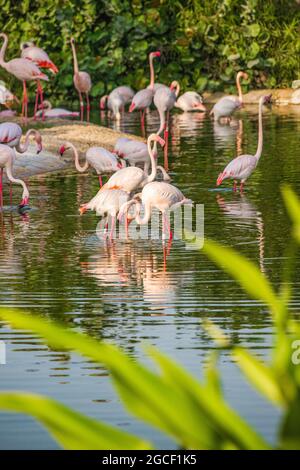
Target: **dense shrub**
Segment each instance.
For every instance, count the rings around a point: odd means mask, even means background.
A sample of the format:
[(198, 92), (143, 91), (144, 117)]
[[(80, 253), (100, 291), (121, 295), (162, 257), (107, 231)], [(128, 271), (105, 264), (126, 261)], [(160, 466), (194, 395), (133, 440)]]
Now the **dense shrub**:
[[(168, 82), (172, 79), (179, 79), (184, 89), (191, 88), (198, 90), (231, 90), (234, 80), (235, 72), (239, 69), (247, 70), (251, 78), (250, 87), (290, 86), (292, 80), (300, 77), (300, 16), (299, 3), (293, 0), (144, 0), (25, 0), (18, 2), (12, 0), (0, 0), (0, 28), (10, 36), (6, 59), (18, 56), (20, 42), (31, 39), (46, 50), (60, 68), (60, 72), (47, 89), (49, 94), (53, 92), (59, 101), (75, 97), (72, 82), (72, 59), (69, 40), (72, 33), (76, 38), (80, 67), (90, 72), (93, 80), (92, 96), (96, 97), (120, 84), (127, 83), (138, 89), (148, 83), (147, 53), (155, 49), (161, 50), (162, 56), (158, 69), (160, 82)], [(1, 69), (0, 76), (15, 90), (18, 85)]]

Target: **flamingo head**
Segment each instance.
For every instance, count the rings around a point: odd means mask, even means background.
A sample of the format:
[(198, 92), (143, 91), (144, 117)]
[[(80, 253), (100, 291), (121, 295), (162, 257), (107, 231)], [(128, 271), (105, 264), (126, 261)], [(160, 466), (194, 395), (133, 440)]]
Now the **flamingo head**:
[(21, 51), (26, 49), (30, 47), (34, 47), (35, 46), (34, 42), (30, 41), (25, 41), (27, 42), (22, 42), (20, 46), (20, 49)]
[(148, 143), (154, 141), (158, 142), (161, 146), (162, 148), (165, 144), (165, 140), (160, 137), (159, 135), (155, 134), (151, 134), (148, 138)]
[(221, 185), (225, 175), (224, 173), (220, 173), (217, 179), (216, 185), (218, 186)]
[(135, 105), (136, 106), (134, 102), (133, 101), (130, 105), (129, 110), (129, 112), (131, 112), (135, 109)]
[(246, 72), (240, 71), (239, 71), (237, 75), (237, 79), (241, 78), (245, 80), (246, 80), (250, 77), (249, 76)]
[(84, 204), (79, 208), (79, 211), (80, 215), (83, 215), (88, 209), (87, 210), (87, 206), (88, 205)]
[(36, 141), (37, 149), (37, 154), (39, 154), (42, 150), (43, 149), (42, 146), (42, 138), (40, 133), (38, 132), (36, 132), (35, 141)]
[(73, 37), (71, 37), (70, 42), (71, 44), (75, 44), (75, 41)]
[(263, 96), (263, 104), (268, 104), (272, 102), (272, 94), (267, 95)]
[(66, 150), (69, 150), (67, 149), (69, 148), (64, 145), (62, 145), (59, 150), (59, 152), (60, 156), (64, 156), (62, 155), (64, 154)]
[(150, 55), (152, 57), (160, 57), (161, 56), (161, 52), (159, 51), (153, 51), (155, 52), (151, 52)]
[(103, 110), (105, 109), (106, 103), (108, 96), (109, 95), (103, 95), (105, 96), (101, 97), (100, 102), (100, 109)]

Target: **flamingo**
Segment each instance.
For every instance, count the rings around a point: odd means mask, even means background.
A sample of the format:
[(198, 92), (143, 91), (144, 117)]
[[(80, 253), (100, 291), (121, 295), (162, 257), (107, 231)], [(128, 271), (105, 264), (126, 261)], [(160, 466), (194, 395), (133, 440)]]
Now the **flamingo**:
[(245, 72), (239, 71), (236, 78), (236, 84), (238, 92), (238, 96), (234, 96), (230, 95), (223, 97), (215, 104), (209, 114), (214, 116), (214, 120), (218, 120), (223, 117), (229, 119), (235, 110), (241, 107), (243, 103), (243, 99), (242, 90), (240, 82), (241, 78), (248, 80), (248, 76)]
[(201, 111), (205, 112), (206, 111), (206, 107), (204, 106), (202, 97), (196, 92), (192, 91), (187, 91), (178, 98), (175, 104), (175, 107), (179, 108), (185, 112), (194, 111)]
[(169, 115), (170, 111), (174, 106), (180, 90), (180, 86), (177, 81), (173, 81), (170, 86), (171, 87), (162, 86), (157, 90), (154, 96), (154, 103), (159, 113), (160, 119), (160, 126), (157, 134), (161, 134), (162, 131), (164, 131), (164, 139), (167, 140), (169, 131)]
[(75, 166), (78, 172), (82, 173), (86, 171), (90, 166), (94, 168), (99, 178), (100, 187), (102, 187), (102, 179), (101, 174), (105, 174), (112, 173), (118, 170), (123, 167), (123, 164), (119, 162), (115, 154), (112, 153), (102, 147), (92, 147), (87, 150), (86, 155), (86, 160), (83, 166), (80, 165), (78, 151), (72, 143), (67, 141), (60, 148), (59, 152), (61, 156), (65, 153), (65, 151), (71, 148), (73, 152), (75, 162)]
[[(81, 215), (88, 210), (94, 210), (98, 216), (103, 216), (106, 214), (111, 217), (111, 228), (109, 238), (112, 239), (115, 226), (116, 218), (122, 205), (129, 200), (130, 196), (126, 191), (119, 189), (107, 189), (99, 192), (87, 203), (81, 205), (79, 211)], [(128, 230), (128, 223), (131, 219), (128, 217), (126, 220), (126, 234)], [(107, 234), (105, 231), (105, 236)], [(107, 229), (107, 223), (106, 226)]]
[(17, 124), (12, 122), (6, 122), (1, 124), (0, 125), (0, 143), (5, 144), (12, 148), (16, 148), (18, 153), (24, 153), (28, 150), (29, 144), (29, 139), (31, 135), (33, 135), (37, 146), (37, 153), (40, 153), (42, 150), (42, 140), (40, 132), (34, 129), (30, 129), (26, 132), (25, 139), (25, 143), (21, 144), (22, 131), (21, 127)]
[(15, 58), (6, 63), (4, 58), (6, 50), (8, 43), (8, 36), (4, 33), (0, 33), (0, 35), (4, 40), (3, 44), (0, 51), (0, 65), (10, 73), (23, 82), (22, 116), (23, 114), (27, 122), (28, 106), (28, 98), (26, 85), (26, 81), (33, 80), (37, 81), (37, 93), (41, 94), (40, 93), (40, 80), (49, 81), (48, 76), (41, 72), (41, 71), (37, 65), (30, 61), (26, 59), (22, 58)]
[(74, 66), (74, 72), (73, 79), (74, 85), (79, 95), (80, 107), (80, 111), (81, 121), (83, 120), (84, 110), (84, 104), (82, 94), (86, 94), (87, 110), (87, 121), (89, 121), (90, 110), (89, 93), (92, 85), (90, 76), (87, 72), (83, 71), (79, 71), (74, 38), (71, 38), (71, 44), (73, 56)]
[[(39, 68), (43, 68), (48, 69), (54, 74), (58, 73), (58, 69), (56, 65), (51, 61), (47, 53), (42, 49), (38, 47), (32, 42), (27, 42), (21, 43), (20, 50), (21, 48), (21, 57), (29, 60), (36, 64)], [(43, 112), (43, 92), (42, 87), (40, 83), (38, 85), (40, 92), (39, 94), (37, 92), (36, 96), (34, 112), (34, 119), (37, 117), (36, 112), (37, 114), (39, 96), (41, 100), (41, 108)], [(44, 114), (42, 111), (42, 119), (44, 119)]]
[(123, 152), (123, 146), (126, 142), (130, 141), (130, 139), (126, 137), (121, 137), (117, 139), (114, 149), (114, 154), (115, 152), (118, 156), (122, 156)]
[(111, 91), (109, 95), (104, 95), (100, 100), (100, 109), (105, 109), (106, 101), (108, 107), (113, 113), (114, 117), (118, 120), (120, 119), (120, 111), (123, 110), (125, 105), (131, 101), (134, 95), (134, 91), (130, 87), (126, 86), (120, 86)]
[[(37, 111), (36, 115), (38, 116), (42, 114), (43, 110), (45, 118), (63, 118), (74, 117), (78, 117), (80, 113), (78, 112), (69, 111), (69, 110), (62, 108), (52, 108), (52, 107), (51, 103), (47, 100), (46, 99), (43, 103), (43, 109), (38, 111)], [(38, 107), (41, 108), (41, 105)]]
[(23, 188), (22, 200), (19, 207), (23, 207), (28, 204), (29, 200), (29, 192), (27, 187), (24, 181), (20, 179), (14, 178), (12, 171), (15, 158), (15, 151), (7, 145), (0, 144), (0, 207), (4, 206), (3, 205), (3, 171), (5, 167), (6, 173), (8, 179), (11, 183), (20, 184)]
[(131, 106), (130, 104), (129, 112), (131, 112), (135, 109), (141, 110), (141, 124), (143, 130), (144, 128), (145, 110), (150, 107), (152, 102), (155, 91), (155, 85), (154, 81), (155, 79), (153, 61), (155, 57), (160, 57), (161, 55), (160, 51), (156, 51), (149, 54), (150, 74), (150, 84), (147, 89), (143, 89), (137, 92), (132, 99)]
[(13, 103), (11, 102), (15, 101), (19, 102), (18, 98), (9, 91), (6, 87), (4, 82), (0, 80), (0, 104), (4, 105), (9, 111), (9, 107), (8, 103)]
[[(150, 219), (152, 210), (154, 208), (158, 209), (162, 214), (163, 226), (163, 239), (167, 228), (170, 240), (173, 236), (170, 225), (168, 220), (167, 211), (175, 209), (183, 205), (192, 205), (193, 201), (186, 198), (178, 188), (168, 183), (154, 181), (145, 185), (141, 193), (135, 196), (131, 201), (125, 202), (120, 209), (118, 218), (121, 220), (124, 214), (128, 212), (129, 207), (134, 204), (136, 205), (135, 221), (140, 225), (144, 225), (148, 223)], [(143, 218), (140, 217), (141, 204), (138, 198), (140, 198), (145, 208), (145, 213)]]
[(219, 174), (217, 181), (217, 186), (221, 185), (222, 181), (229, 178), (234, 179), (234, 191), (236, 191), (237, 180), (241, 180), (240, 189), (241, 193), (243, 190), (244, 184), (253, 172), (257, 165), (262, 153), (263, 143), (263, 136), (262, 113), (262, 109), (263, 105), (271, 101), (271, 95), (267, 95), (261, 97), (259, 101), (259, 112), (258, 110), (259, 119), (258, 117), (259, 122), (258, 141), (257, 150), (255, 155), (248, 155), (248, 154), (239, 156), (232, 160), (226, 167), (223, 172)]
[[(144, 142), (132, 139), (123, 138), (119, 138), (116, 143), (114, 150), (119, 156), (129, 162), (130, 166), (135, 166), (136, 164), (140, 164), (144, 165), (144, 172), (148, 172), (151, 162), (148, 150), (148, 145)], [(155, 148), (154, 155), (157, 159), (157, 152)]]
[[(151, 162), (151, 173), (149, 174), (144, 172), (141, 168), (137, 167), (129, 167), (118, 170), (115, 174), (113, 174), (101, 190), (108, 189), (121, 189), (129, 193), (133, 191), (137, 188), (146, 184), (154, 180), (156, 176), (157, 172), (157, 168), (156, 161), (154, 154), (156, 151), (156, 143), (158, 142), (162, 147), (165, 143), (163, 139), (159, 136), (155, 134), (151, 134), (148, 138), (147, 142), (148, 150)], [(153, 149), (151, 145), (153, 141), (154, 143)], [(165, 171), (166, 176), (169, 180), (169, 177)]]

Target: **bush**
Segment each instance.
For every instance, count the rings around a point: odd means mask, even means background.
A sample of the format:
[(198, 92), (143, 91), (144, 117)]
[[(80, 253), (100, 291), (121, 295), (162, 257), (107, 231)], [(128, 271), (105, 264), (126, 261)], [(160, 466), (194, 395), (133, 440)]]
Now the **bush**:
[[(72, 57), (69, 42), (71, 34), (76, 37), (80, 69), (91, 72), (93, 84), (92, 96), (97, 97), (121, 84), (128, 84), (137, 89), (148, 84), (147, 53), (158, 48), (163, 54), (158, 68), (159, 80), (166, 83), (174, 79), (180, 80), (183, 89), (191, 88), (201, 92), (205, 89), (232, 91), (236, 72), (240, 69), (246, 70), (250, 76), (249, 87), (256, 88), (282, 86), (290, 86), (292, 80), (300, 78), (299, 54), (300, 50), (300, 12), (298, 3), (293, 0), (193, 0), (186, 1), (166, 0), (25, 0), (21, 3), (10, 0), (0, 0), (0, 28), (9, 35), (7, 58), (18, 57), (20, 42), (31, 39), (46, 50), (60, 69), (60, 73), (47, 86), (47, 95), (54, 94), (58, 101), (76, 98), (72, 82)], [(12, 80), (5, 71), (0, 70), (0, 79)], [(8, 83), (15, 91), (16, 83)]]

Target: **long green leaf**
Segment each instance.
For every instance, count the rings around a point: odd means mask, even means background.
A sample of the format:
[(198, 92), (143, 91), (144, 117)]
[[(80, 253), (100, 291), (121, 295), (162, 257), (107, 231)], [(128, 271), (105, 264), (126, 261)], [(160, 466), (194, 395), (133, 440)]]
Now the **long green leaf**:
[(27, 414), (36, 419), (46, 427), (49, 432), (57, 441), (61, 446), (67, 449), (78, 450), (92, 450), (121, 449), (123, 450), (150, 449), (151, 445), (146, 441), (88, 417), (44, 396), (34, 394), (9, 392), (0, 392), (0, 408), (3, 410), (17, 412)]
[(293, 223), (293, 234), (296, 239), (300, 244), (300, 201), (296, 193), (292, 189), (289, 185), (283, 185), (282, 189), (282, 193), (285, 204), (289, 215)]

